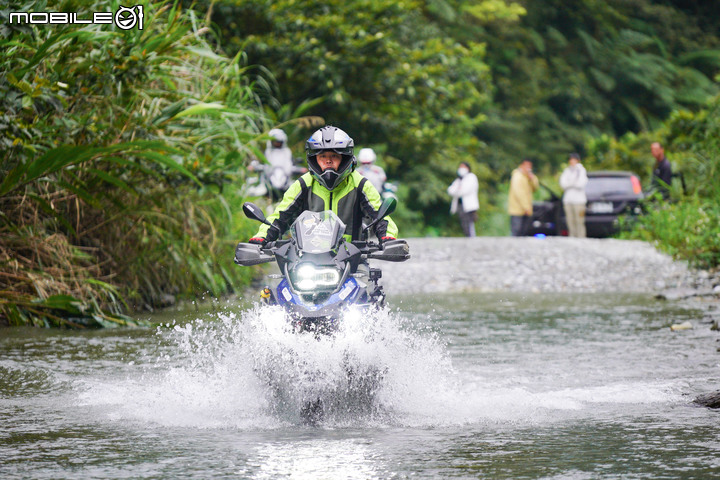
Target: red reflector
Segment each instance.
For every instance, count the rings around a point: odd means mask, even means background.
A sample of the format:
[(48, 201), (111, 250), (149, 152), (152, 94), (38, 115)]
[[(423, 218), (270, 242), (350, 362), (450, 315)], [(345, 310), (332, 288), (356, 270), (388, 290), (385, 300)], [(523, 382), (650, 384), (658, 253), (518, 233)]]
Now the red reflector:
[(631, 176), (630, 178), (632, 183), (633, 191), (636, 194), (641, 194), (642, 190), (641, 185), (639, 179), (635, 176)]

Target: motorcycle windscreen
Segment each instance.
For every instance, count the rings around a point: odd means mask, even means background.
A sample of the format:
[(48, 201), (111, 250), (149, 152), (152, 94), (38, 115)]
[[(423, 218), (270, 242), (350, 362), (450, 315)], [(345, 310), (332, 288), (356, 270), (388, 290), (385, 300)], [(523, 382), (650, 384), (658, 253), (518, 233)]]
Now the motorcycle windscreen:
[(291, 236), (296, 240), (298, 248), (304, 252), (309, 253), (323, 253), (331, 251), (337, 248), (342, 240), (345, 232), (346, 226), (333, 211), (313, 212), (305, 211), (297, 218), (291, 227), (290, 232)]

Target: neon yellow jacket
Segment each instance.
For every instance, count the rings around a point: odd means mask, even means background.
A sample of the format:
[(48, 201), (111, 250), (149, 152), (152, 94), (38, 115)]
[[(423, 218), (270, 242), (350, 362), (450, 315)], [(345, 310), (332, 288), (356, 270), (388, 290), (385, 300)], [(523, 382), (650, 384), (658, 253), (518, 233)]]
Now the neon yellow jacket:
[[(373, 220), (382, 202), (379, 193), (371, 183), (355, 170), (331, 192), (315, 180), (310, 172), (306, 173), (291, 185), (273, 213), (268, 217), (268, 221), (278, 229), (280, 234), (284, 233), (301, 213), (308, 210), (315, 212), (330, 210), (336, 213), (346, 226), (346, 232), (345, 239), (350, 240), (360, 240), (363, 219), (368, 223)], [(390, 236), (397, 238), (398, 234), (397, 226), (390, 217), (386, 217), (382, 221), (378, 222), (374, 228), (379, 237)], [(262, 224), (255, 237), (267, 238), (269, 226)], [(362, 190), (358, 187), (362, 184)]]

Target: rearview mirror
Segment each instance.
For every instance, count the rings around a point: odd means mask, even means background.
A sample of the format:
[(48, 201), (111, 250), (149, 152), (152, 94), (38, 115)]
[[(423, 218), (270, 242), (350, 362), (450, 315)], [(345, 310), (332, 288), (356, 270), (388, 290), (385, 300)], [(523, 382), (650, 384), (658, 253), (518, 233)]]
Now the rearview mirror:
[(397, 206), (397, 200), (393, 197), (387, 197), (382, 203), (378, 211), (378, 215), (377, 220), (381, 219), (390, 214), (394, 212)]
[(382, 203), (378, 210), (376, 219), (364, 228), (365, 232), (371, 228), (381, 220), (388, 215), (394, 212), (397, 206), (397, 200), (393, 197), (387, 197)]
[(245, 215), (249, 218), (260, 222), (267, 225), (271, 225), (266, 219), (263, 212), (259, 207), (254, 204), (250, 202), (245, 202), (243, 205), (243, 211)]

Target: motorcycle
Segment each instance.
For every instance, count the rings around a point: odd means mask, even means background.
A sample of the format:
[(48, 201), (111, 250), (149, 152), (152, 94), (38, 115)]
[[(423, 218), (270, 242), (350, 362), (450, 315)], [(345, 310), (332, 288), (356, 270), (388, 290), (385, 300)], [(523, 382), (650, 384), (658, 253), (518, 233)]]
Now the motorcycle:
[[(368, 259), (401, 262), (410, 258), (408, 243), (403, 240), (392, 240), (380, 244), (369, 241), (346, 241), (344, 237), (345, 225), (333, 211), (316, 212), (306, 211), (297, 218), (290, 228), (290, 238), (262, 245), (239, 242), (235, 252), (235, 263), (244, 267), (276, 261), (281, 273), (275, 277), (281, 280), (274, 289), (267, 286), (262, 290), (261, 297), (264, 304), (281, 306), (292, 332), (302, 335), (313, 334), (318, 341), (327, 339), (331, 344), (344, 318), (352, 310), (366, 311), (381, 307), (385, 301), (385, 294), (378, 282), (382, 275), (381, 269), (368, 267)], [(269, 386), (276, 405), (285, 410), (295, 405), (304, 423), (314, 425), (332, 411), (372, 411), (376, 392), (380, 387), (384, 374), (384, 367), (355, 361), (349, 352), (345, 352), (339, 369), (344, 374), (337, 376), (331, 375), (332, 367), (309, 361), (306, 355), (281, 355), (279, 360), (272, 356), (256, 363), (256, 370)], [(383, 201), (375, 219), (362, 230), (364, 239), (375, 224), (394, 210), (397, 202), (394, 198)], [(248, 218), (270, 225), (260, 208), (250, 202), (243, 204), (243, 211)]]
[(284, 168), (267, 164), (262, 164), (258, 161), (254, 161), (249, 165), (248, 170), (253, 172), (257, 172), (258, 176), (249, 177), (244, 192), (247, 196), (256, 197), (267, 196), (271, 202), (277, 202), (281, 200), (285, 192), (296, 178), (306, 172), (306, 168), (296, 165), (293, 166), (289, 175)]
[[(243, 267), (276, 261), (281, 272), (279, 284), (272, 290), (268, 285), (263, 290), (261, 296), (265, 304), (282, 306), (296, 331), (312, 331), (318, 333), (330, 333), (336, 329), (343, 314), (352, 306), (361, 308), (380, 307), (384, 305), (385, 294), (378, 282), (382, 276), (381, 269), (368, 267), (367, 259), (401, 262), (411, 258), (406, 240), (391, 240), (380, 244), (370, 241), (345, 241), (345, 225), (333, 211), (316, 212), (304, 211), (290, 227), (290, 238), (269, 243), (264, 246), (242, 242), (237, 245), (234, 262)], [(375, 224), (394, 211), (397, 202), (393, 197), (383, 201), (376, 218), (363, 229), (363, 238), (367, 238), (367, 234)], [(244, 213), (249, 218), (274, 227), (267, 221), (261, 209), (248, 201), (243, 206)]]

